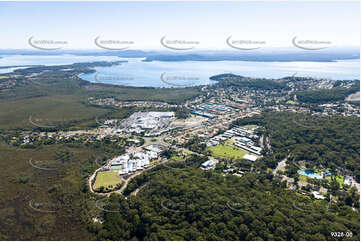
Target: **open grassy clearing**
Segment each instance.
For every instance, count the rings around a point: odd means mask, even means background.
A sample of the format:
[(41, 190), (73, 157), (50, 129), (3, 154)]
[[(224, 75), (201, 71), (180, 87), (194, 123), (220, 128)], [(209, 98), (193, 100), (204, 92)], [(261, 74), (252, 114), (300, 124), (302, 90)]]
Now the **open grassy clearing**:
[(243, 150), (227, 145), (217, 145), (210, 148), (209, 149), (212, 153), (213, 156), (220, 158), (227, 158), (242, 159), (245, 154), (247, 154), (249, 153)]
[(176, 156), (172, 156), (170, 160), (176, 160), (174, 161), (182, 160), (185, 158), (183, 156), (179, 156), (175, 155)]
[(98, 172), (96, 178), (94, 185), (94, 189), (98, 189), (103, 186), (105, 188), (110, 187), (114, 187), (118, 184), (120, 184), (122, 183), (121, 179), (117, 176), (117, 172), (111, 172), (107, 171), (105, 172)]
[(289, 100), (285, 103), (287, 104), (296, 105), (300, 103), (290, 100)]
[(260, 126), (254, 125), (247, 125), (243, 126), (244, 128), (249, 130), (253, 130), (259, 127)]

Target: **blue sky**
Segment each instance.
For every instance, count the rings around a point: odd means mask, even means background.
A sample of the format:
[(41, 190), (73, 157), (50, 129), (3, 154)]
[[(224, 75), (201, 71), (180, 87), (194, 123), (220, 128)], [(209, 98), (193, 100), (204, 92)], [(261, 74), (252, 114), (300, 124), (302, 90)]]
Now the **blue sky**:
[(360, 6), (358, 2), (349, 2), (341, 1), (339, 2), (51, 2), (0, 2), (0, 21), (2, 32), (0, 36), (0, 49), (31, 49), (27, 42), (30, 36), (39, 39), (46, 39), (68, 41), (68, 49), (98, 49), (94, 44), (94, 38), (100, 36), (105, 39), (114, 39), (134, 41), (134, 49), (161, 49), (160, 38), (166, 36), (170, 39), (176, 39), (200, 41), (200, 48), (209, 49), (225, 49), (225, 39), (231, 35), (236, 38), (261, 41), (266, 41), (268, 46), (279, 47), (289, 47), (293, 37), (298, 36), (305, 39), (327, 40), (338, 46), (359, 46), (360, 40)]

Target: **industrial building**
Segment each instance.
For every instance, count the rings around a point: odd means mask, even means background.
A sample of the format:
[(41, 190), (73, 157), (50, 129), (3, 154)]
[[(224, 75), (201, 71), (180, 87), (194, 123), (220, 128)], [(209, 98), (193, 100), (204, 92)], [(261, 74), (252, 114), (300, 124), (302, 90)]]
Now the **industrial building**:
[(104, 169), (118, 171), (119, 174), (125, 174), (134, 172), (149, 167), (150, 162), (153, 158), (154, 159), (158, 158), (159, 153), (158, 153), (154, 151), (148, 151), (144, 152), (140, 152), (130, 155), (126, 154), (121, 156), (116, 157), (109, 161), (107, 166)]
[(175, 118), (174, 112), (135, 112), (128, 118), (123, 121), (120, 126), (124, 133), (133, 133), (140, 134), (148, 132), (152, 134), (160, 134), (166, 130), (169, 130), (168, 126)]

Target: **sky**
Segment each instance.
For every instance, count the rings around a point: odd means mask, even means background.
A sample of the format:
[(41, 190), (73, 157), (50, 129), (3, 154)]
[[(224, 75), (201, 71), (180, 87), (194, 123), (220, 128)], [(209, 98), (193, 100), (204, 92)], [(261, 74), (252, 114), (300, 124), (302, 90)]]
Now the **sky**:
[(29, 38), (41, 40), (66, 41), (65, 49), (100, 49), (94, 43), (94, 39), (99, 36), (104, 40), (111, 40), (132, 41), (130, 48), (135, 49), (160, 49), (165, 48), (159, 43), (162, 37), (172, 40), (198, 41), (197, 48), (202, 49), (227, 49), (226, 40), (229, 36), (236, 39), (262, 41), (269, 47), (291, 47), (293, 37), (311, 40), (329, 41), (336, 46), (360, 46), (360, 2), (335, 2), (202, 2), (50, 2), (0, 2), (0, 49), (32, 49), (28, 42)]

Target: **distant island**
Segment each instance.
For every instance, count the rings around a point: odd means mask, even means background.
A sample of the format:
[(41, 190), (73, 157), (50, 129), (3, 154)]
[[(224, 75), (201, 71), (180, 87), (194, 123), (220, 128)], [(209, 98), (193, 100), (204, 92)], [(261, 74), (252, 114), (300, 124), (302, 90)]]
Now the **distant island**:
[(338, 60), (343, 60), (360, 59), (360, 52), (359, 48), (333, 48), (332, 47), (322, 50), (317, 50), (309, 52), (301, 50), (295, 50), (294, 48), (278, 49), (278, 48), (242, 51), (234, 50), (221, 50), (217, 51), (205, 50), (200, 51), (196, 50), (175, 53), (167, 50), (153, 50), (149, 51), (141, 50), (104, 51), (94, 50), (58, 50), (50, 52), (45, 52), (37, 50), (0, 50), (0, 55), (37, 55), (42, 56), (67, 55), (90, 56), (116, 56), (124, 58), (145, 58), (144, 62), (159, 61), (242, 61), (276, 62), (302, 61), (325, 62), (332, 62)]

